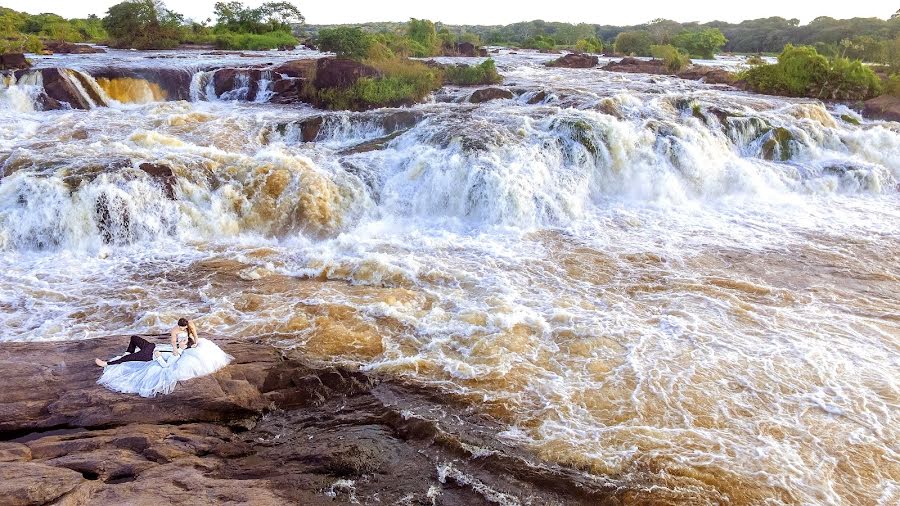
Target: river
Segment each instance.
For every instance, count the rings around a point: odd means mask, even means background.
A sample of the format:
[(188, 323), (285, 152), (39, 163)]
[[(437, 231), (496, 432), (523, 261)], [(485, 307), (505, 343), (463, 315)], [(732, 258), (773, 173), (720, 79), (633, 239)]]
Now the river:
[[(543, 67), (550, 55), (502, 50), (494, 59), (515, 99), (468, 104), (470, 89), (449, 87), (412, 109), (414, 122), (397, 128), (393, 110), (324, 113), (307, 106), (267, 104), (264, 92), (248, 103), (240, 88), (221, 97), (208, 87), (208, 67), (275, 63), (316, 53), (263, 53), (239, 56), (126, 52), (39, 59), (38, 67), (60, 66), (90, 74), (94, 68), (166, 67), (191, 74), (190, 100), (169, 101), (148, 82), (92, 80), (108, 105), (85, 110), (35, 111), (36, 78), (0, 83), (0, 341), (76, 340), (121, 333), (159, 331), (186, 314), (207, 334), (270, 339), (279, 346), (303, 349), (309, 357), (409, 379), (478, 404), (507, 427), (498, 438), (627, 490), (634, 504), (898, 504), (900, 491), (900, 124), (864, 120), (844, 106), (756, 95), (671, 77)], [(168, 165), (175, 172), (174, 200), (158, 182), (137, 168), (143, 162)], [(316, 142), (302, 142), (299, 121), (325, 114)]]

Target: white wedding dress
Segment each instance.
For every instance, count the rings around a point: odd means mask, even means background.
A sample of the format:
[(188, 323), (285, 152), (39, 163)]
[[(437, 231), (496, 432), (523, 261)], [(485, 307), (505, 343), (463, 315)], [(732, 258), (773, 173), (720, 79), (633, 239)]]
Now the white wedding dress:
[[(180, 355), (173, 354), (170, 345), (156, 345), (155, 360), (140, 362), (136, 361), (107, 365), (97, 382), (113, 391), (124, 393), (136, 393), (143, 397), (152, 397), (158, 394), (168, 394), (173, 391), (178, 381), (183, 381), (213, 373), (229, 364), (234, 359), (211, 341), (200, 337), (196, 346), (183, 350)], [(186, 332), (178, 335), (179, 344), (187, 340)]]

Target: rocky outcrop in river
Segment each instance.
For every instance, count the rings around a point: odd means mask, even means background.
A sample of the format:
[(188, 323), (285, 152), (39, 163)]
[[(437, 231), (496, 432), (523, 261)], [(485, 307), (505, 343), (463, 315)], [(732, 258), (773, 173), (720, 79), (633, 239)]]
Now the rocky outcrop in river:
[(545, 464), (496, 437), (503, 427), (464, 404), (402, 382), (382, 380), (342, 368), (307, 364), (297, 355), (262, 343), (233, 340), (218, 341), (236, 360), (218, 373), (179, 384), (174, 394), (149, 399), (114, 393), (95, 384), (101, 370), (91, 364), (94, 356), (110, 356), (120, 351), (126, 337), (57, 343), (0, 343), (0, 387), (6, 392), (0, 410), (0, 494), (9, 505), (68, 504), (315, 504), (352, 503), (472, 505), (496, 502), (555, 504), (616, 504), (625, 497), (603, 481), (572, 470)]
[(0, 55), (0, 71), (5, 70), (13, 70), (29, 68), (31, 65), (22, 53), (5, 53)]

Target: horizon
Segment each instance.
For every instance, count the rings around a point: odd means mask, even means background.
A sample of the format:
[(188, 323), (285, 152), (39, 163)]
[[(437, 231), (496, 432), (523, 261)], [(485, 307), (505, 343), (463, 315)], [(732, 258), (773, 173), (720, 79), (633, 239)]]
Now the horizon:
[[(549, 14), (544, 4), (532, 1), (516, 2), (515, 9), (503, 6), (513, 2), (496, 2), (488, 6), (469, 0), (460, 0), (450, 9), (445, 6), (400, 0), (389, 5), (373, 5), (368, 2), (349, 2), (339, 10), (313, 3), (294, 1), (306, 19), (307, 25), (323, 25), (381, 23), (402, 23), (411, 18), (428, 19), (448, 25), (494, 26), (541, 20), (547, 22), (616, 26), (631, 26), (644, 24), (654, 19), (661, 18), (683, 23), (706, 23), (716, 21), (731, 23), (770, 17), (797, 18), (803, 26), (818, 17), (826, 16), (837, 19), (866, 18), (889, 19), (900, 5), (888, 0), (861, 2), (851, 5), (821, 5), (813, 9), (772, 0), (760, 0), (750, 5), (724, 5), (720, 2), (700, 1), (687, 6), (657, 1), (647, 3), (647, 8), (638, 9), (626, 8), (618, 9), (599, 5), (586, 7), (563, 2)], [(109, 7), (120, 2), (115, 0), (89, 0), (74, 5), (70, 2), (51, 1), (5, 0), (1, 6), (31, 14), (52, 13), (68, 18), (85, 18), (92, 14), (103, 17)], [(214, 0), (181, 5), (171, 2), (165, 3), (168, 8), (200, 23), (213, 16)], [(252, 7), (264, 3), (260, 0), (242, 2)]]

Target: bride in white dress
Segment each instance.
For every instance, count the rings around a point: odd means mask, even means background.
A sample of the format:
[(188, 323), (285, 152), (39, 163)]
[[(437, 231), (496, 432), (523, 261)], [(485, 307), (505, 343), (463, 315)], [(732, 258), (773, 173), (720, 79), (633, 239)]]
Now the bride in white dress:
[(182, 317), (171, 333), (172, 339), (171, 346), (163, 345), (155, 346), (148, 342), (150, 347), (154, 347), (152, 360), (137, 360), (106, 364), (101, 361), (97, 362), (105, 367), (98, 383), (114, 391), (125, 393), (136, 393), (144, 397), (152, 397), (158, 394), (170, 394), (178, 382), (210, 374), (228, 365), (234, 359), (210, 340), (197, 337), (196, 329), (192, 323)]

